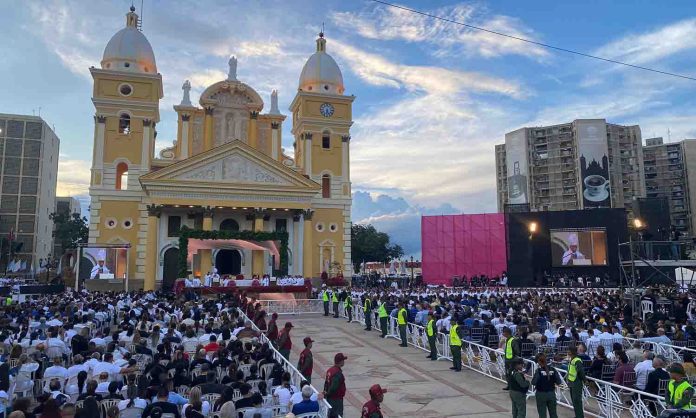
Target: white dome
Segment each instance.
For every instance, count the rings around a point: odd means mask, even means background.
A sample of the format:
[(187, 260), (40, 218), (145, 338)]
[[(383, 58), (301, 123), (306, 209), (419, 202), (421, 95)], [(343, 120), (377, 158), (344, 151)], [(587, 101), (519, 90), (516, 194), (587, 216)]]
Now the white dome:
[(126, 27), (117, 32), (110, 40), (105, 48), (101, 65), (102, 69), (107, 69), (123, 71), (142, 72), (156, 74), (157, 72), (156, 63), (154, 53), (150, 44), (146, 37), (137, 29), (138, 15), (134, 12), (135, 8), (131, 6), (131, 10), (127, 15), (127, 23)]
[(341, 71), (334, 59), (326, 52), (326, 41), (321, 33), (317, 42), (317, 50), (307, 61), (302, 70), (299, 82), (299, 89), (305, 91), (321, 93), (343, 94), (345, 90)]

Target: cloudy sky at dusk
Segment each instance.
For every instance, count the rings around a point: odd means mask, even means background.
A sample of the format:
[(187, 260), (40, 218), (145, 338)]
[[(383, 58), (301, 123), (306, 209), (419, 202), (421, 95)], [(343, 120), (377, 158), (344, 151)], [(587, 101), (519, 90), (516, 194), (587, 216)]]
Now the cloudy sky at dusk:
[[(503, 141), (505, 132), (524, 126), (567, 122), (577, 118), (606, 118), (612, 123), (641, 125), (643, 137), (666, 136), (669, 128), (672, 140), (696, 137), (696, 82), (639, 71), (558, 52), (397, 10), (366, 0), (225, 0), (213, 1), (145, 0), (143, 30), (153, 46), (165, 89), (158, 132), (158, 150), (170, 145), (175, 137), (176, 119), (172, 106), (181, 100), (181, 83), (191, 79), (193, 101), (209, 85), (226, 77), (228, 55), (239, 57), (238, 78), (255, 88), (267, 102), (271, 89), (279, 89), (281, 110), (286, 110), (296, 90), (298, 78), (306, 58), (314, 52), (316, 33), (325, 22), (328, 50), (342, 69), (347, 93), (356, 95), (351, 150), (355, 222), (370, 222), (391, 234), (410, 253), (419, 254), (419, 214), (496, 212), (494, 145)], [(5, 80), (0, 98), (0, 113), (40, 114), (61, 137), (58, 194), (87, 195), (93, 136), (90, 66), (98, 66), (107, 40), (124, 25), (130, 0), (43, 0), (39, 1), (7, 0), (0, 19), (3, 29), (1, 78)], [(590, 0), (579, 2), (494, 0), (468, 2), (403, 0), (400, 4), (490, 29), (607, 57), (696, 77), (696, 11), (692, 0), (672, 0), (668, 6), (648, 0)], [(285, 123), (284, 147), (291, 150), (290, 122)]]

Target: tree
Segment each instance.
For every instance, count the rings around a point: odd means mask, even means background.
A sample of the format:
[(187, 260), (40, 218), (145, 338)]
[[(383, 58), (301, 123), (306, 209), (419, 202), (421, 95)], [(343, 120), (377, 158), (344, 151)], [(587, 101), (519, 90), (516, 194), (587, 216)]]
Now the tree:
[(55, 228), (54, 237), (60, 244), (63, 250), (74, 249), (81, 243), (87, 243), (88, 239), (88, 233), (87, 218), (77, 213), (72, 214), (55, 212), (48, 216), (54, 222)]
[(401, 246), (397, 244), (390, 244), (390, 239), (387, 233), (377, 231), (375, 227), (371, 225), (354, 224), (351, 229), (351, 254), (355, 272), (360, 272), (360, 264), (364, 261), (379, 261), (388, 262), (403, 256), (404, 252)]

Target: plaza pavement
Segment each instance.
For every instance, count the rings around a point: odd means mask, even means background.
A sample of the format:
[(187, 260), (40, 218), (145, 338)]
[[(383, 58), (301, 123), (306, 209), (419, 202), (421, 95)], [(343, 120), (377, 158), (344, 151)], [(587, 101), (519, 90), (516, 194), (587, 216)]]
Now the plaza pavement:
[[(359, 323), (348, 324), (346, 319), (336, 319), (318, 314), (281, 315), (277, 323), (281, 326), (287, 321), (291, 321), (294, 327), (291, 333), (293, 345), (290, 361), (295, 365), (303, 348), (302, 339), (308, 335), (315, 340), (313, 349), (314, 361), (312, 383), (320, 392), (323, 388), (326, 370), (333, 365), (333, 357), (339, 351), (348, 356), (344, 370), (348, 392), (344, 401), (344, 418), (359, 418), (361, 406), (369, 399), (368, 388), (377, 383), (388, 389), (382, 409), (386, 418), (406, 417), (442, 418), (476, 417), (487, 418), (511, 416), (511, 405), (508, 393), (501, 390), (503, 383), (465, 368), (461, 373), (450, 372), (451, 362), (440, 360), (436, 362), (426, 359), (427, 353), (411, 346), (407, 348), (399, 347), (399, 341), (392, 338), (380, 339), (378, 331), (366, 332)], [(529, 399), (527, 405), (527, 417), (538, 417), (534, 399)], [(573, 417), (572, 410), (558, 407), (559, 417)]]

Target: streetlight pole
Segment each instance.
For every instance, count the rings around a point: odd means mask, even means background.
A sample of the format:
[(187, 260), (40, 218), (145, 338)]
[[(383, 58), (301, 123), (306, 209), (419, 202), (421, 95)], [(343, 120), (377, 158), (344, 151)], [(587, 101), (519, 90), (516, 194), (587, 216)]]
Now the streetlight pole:
[(411, 265), (411, 276), (410, 287), (412, 287), (414, 283), (414, 266), (413, 262), (414, 260), (413, 256), (410, 257)]

